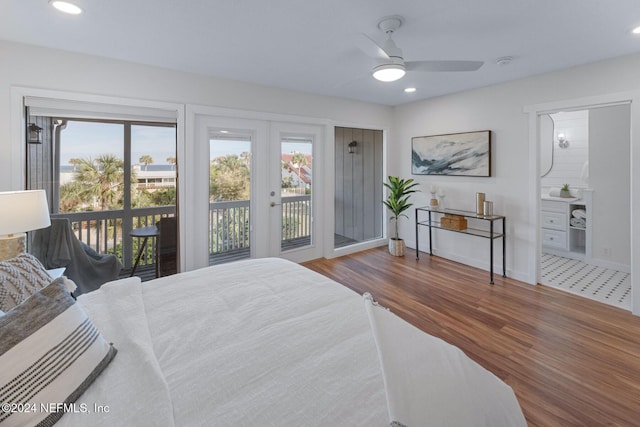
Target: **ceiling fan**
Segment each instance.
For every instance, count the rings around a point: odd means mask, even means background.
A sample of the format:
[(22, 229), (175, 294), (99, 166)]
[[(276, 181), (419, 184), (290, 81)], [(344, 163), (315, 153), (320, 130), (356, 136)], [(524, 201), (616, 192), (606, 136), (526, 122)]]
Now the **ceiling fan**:
[(386, 82), (390, 82), (398, 80), (404, 76), (407, 71), (443, 72), (460, 71), (474, 71), (478, 69), (483, 65), (484, 61), (442, 60), (406, 61), (405, 62), (402, 51), (395, 43), (392, 38), (393, 33), (402, 26), (404, 19), (400, 16), (395, 15), (382, 18), (378, 24), (378, 28), (388, 36), (383, 46), (381, 46), (365, 34), (361, 34), (356, 40), (357, 45), (363, 52), (369, 56), (380, 60), (380, 64), (372, 69), (373, 77), (380, 81)]

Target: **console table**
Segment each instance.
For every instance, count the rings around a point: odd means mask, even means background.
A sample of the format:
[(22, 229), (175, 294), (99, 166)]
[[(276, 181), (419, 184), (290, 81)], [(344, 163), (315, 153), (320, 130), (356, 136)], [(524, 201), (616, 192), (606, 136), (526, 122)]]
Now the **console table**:
[[(502, 238), (502, 253), (503, 277), (506, 277), (506, 243), (505, 236), (506, 232), (505, 223), (505, 217), (498, 215), (479, 215), (474, 212), (454, 209), (445, 209), (438, 207), (425, 206), (416, 208), (415, 212), (416, 220), (416, 259), (419, 259), (419, 230), (420, 226), (427, 226), (429, 230), (429, 247), (430, 255), (433, 255), (432, 236), (432, 229), (435, 228), (490, 239), (490, 284), (494, 284), (493, 257), (493, 241), (497, 238)], [(443, 226), (440, 221), (434, 218), (434, 214), (446, 214), (459, 216), (468, 219), (488, 222), (489, 226), (489, 230), (470, 228), (466, 228), (460, 230)], [(497, 221), (501, 222), (501, 230), (496, 232), (494, 224)], [(428, 220), (420, 220), (420, 215), (426, 213), (428, 214)]]

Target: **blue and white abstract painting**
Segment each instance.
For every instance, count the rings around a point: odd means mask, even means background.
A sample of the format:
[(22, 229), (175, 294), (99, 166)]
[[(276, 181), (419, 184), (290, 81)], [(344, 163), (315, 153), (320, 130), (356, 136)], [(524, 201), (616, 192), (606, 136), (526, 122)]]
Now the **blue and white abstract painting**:
[(417, 137), (412, 138), (412, 174), (425, 175), (453, 175), (491, 177), (491, 131), (478, 131), (473, 132)]

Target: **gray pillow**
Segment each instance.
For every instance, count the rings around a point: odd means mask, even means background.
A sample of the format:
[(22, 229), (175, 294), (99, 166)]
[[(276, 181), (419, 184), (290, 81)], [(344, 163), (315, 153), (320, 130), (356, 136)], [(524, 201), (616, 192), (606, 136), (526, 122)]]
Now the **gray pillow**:
[(47, 286), (52, 280), (45, 268), (37, 258), (27, 253), (24, 253), (14, 258), (0, 262), (0, 310), (7, 312), (24, 301), (33, 294)]
[(115, 357), (117, 350), (103, 338), (82, 309), (69, 294), (63, 278), (59, 278), (33, 295), (0, 318), (0, 374), (0, 402), (7, 404), (19, 404), (23, 408), (36, 408), (32, 410), (0, 411), (0, 425), (52, 425), (64, 415), (64, 405), (71, 406)]

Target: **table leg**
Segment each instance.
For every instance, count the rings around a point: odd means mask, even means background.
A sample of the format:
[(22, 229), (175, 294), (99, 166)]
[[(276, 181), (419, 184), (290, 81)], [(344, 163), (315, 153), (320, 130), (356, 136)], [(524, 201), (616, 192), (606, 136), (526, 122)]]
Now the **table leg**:
[(505, 218), (503, 218), (502, 221), (502, 235), (503, 259), (503, 277), (507, 278), (506, 273), (506, 233), (505, 222)]
[(428, 218), (429, 238), (429, 246), (430, 256), (434, 255), (433, 254), (432, 247), (432, 213), (430, 210), (428, 213)]
[(490, 223), (490, 276), (490, 284), (494, 284), (493, 260), (493, 249), (494, 221), (491, 220)]
[(416, 259), (419, 259), (419, 233), (418, 228), (419, 230), (418, 219), (418, 209), (416, 209), (415, 212), (415, 217), (416, 223), (415, 228), (416, 228), (415, 233), (416, 255)]
[(136, 269), (138, 265), (143, 252), (145, 248), (147, 243), (148, 237), (144, 237), (142, 244), (139, 249), (134, 265), (132, 269), (130, 277), (133, 277), (135, 273)]

